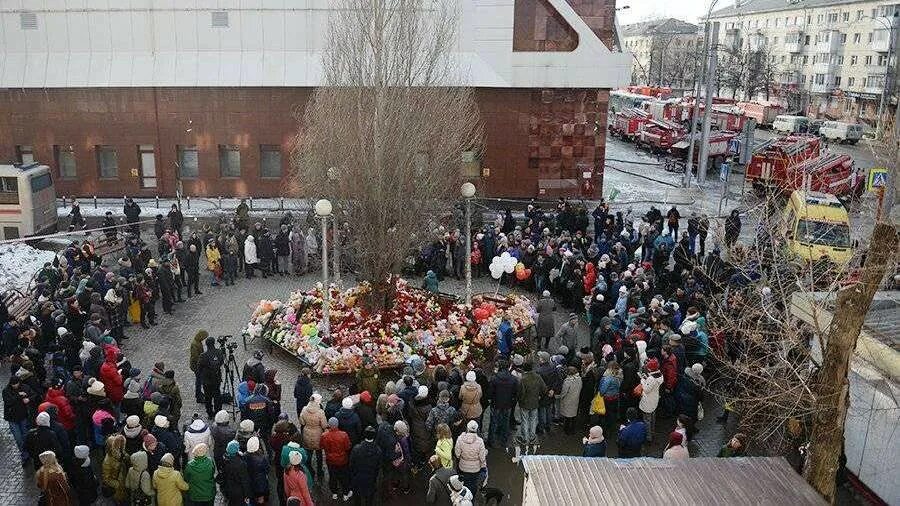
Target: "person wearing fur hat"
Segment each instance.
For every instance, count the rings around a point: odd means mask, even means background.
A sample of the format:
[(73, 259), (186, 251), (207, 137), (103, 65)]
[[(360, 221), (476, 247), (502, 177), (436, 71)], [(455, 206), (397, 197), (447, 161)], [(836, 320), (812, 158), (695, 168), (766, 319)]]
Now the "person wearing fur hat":
[(253, 493), (247, 466), (240, 454), (240, 444), (235, 439), (227, 444), (222, 467), (219, 472), (222, 474), (221, 484), (222, 483), (221, 489), (226, 501), (229, 506), (242, 506), (250, 503)]
[(224, 455), (227, 443), (236, 438), (236, 431), (232, 423), (230, 414), (226, 410), (221, 410), (214, 416), (214, 424), (210, 431), (213, 442), (211, 446), (213, 450), (213, 458), (217, 468), (221, 468)]
[[(40, 412), (35, 418), (35, 426), (29, 430), (24, 439), (24, 448), (28, 455), (37, 456), (44, 452), (48, 451), (53, 452), (55, 462), (55, 455), (62, 454), (63, 449), (59, 440), (56, 434), (51, 427), (51, 416), (46, 412)], [(40, 459), (33, 459), (33, 463), (35, 471), (39, 470), (43, 464)]]
[(84, 445), (76, 445), (73, 451), (74, 457), (72, 470), (69, 477), (73, 483), (77, 484), (74, 490), (77, 501), (80, 506), (91, 506), (98, 498), (98, 491), (99, 483), (91, 465), (91, 460), (89, 455), (90, 451), (89, 447)]
[(125, 438), (120, 434), (114, 434), (106, 439), (104, 447), (105, 453), (102, 465), (102, 481), (103, 495), (111, 498), (118, 504), (126, 504), (128, 497), (128, 492), (125, 484), (128, 468), (127, 460), (129, 456), (125, 452)]
[(329, 429), (321, 437), (321, 446), (325, 454), (325, 460), (328, 468), (329, 484), (333, 500), (337, 500), (339, 494), (343, 494), (343, 498), (345, 502), (353, 495), (349, 487), (349, 478), (347, 474), (349, 462), (349, 456), (352, 446), (348, 435), (339, 428), (339, 420), (333, 416), (328, 422)]
[(171, 453), (167, 453), (162, 456), (159, 467), (152, 475), (152, 481), (153, 487), (156, 491), (156, 502), (157, 506), (181, 506), (183, 503), (183, 493), (189, 490), (189, 486), (180, 472), (174, 469), (175, 458)]
[(652, 442), (653, 436), (655, 429), (656, 410), (658, 406), (660, 398), (660, 391), (663, 385), (663, 377), (657, 358), (653, 358), (648, 360), (645, 366), (645, 370), (639, 374), (642, 392), (638, 406), (647, 425), (648, 431), (648, 442)]
[(212, 460), (208, 456), (208, 448), (203, 442), (195, 446), (188, 462), (184, 470), (184, 478), (189, 487), (187, 496), (193, 505), (205, 505), (212, 506), (216, 495), (215, 478), (215, 467)]
[(361, 440), (362, 432), (361, 421), (354, 409), (354, 405), (353, 400), (349, 397), (345, 397), (342, 401), (341, 407), (334, 416), (338, 419), (340, 429), (348, 434), (352, 445), (356, 444)]
[(308, 401), (301, 411), (299, 419), (299, 422), (303, 430), (303, 447), (309, 451), (311, 456), (315, 456), (316, 463), (315, 470), (317, 476), (321, 476), (323, 466), (322, 463), (323, 458), (320, 444), (320, 440), (324, 432), (328, 427), (327, 419), (321, 405), (321, 394), (315, 393), (310, 396)]
[(41, 495), (38, 503), (42, 505), (51, 506), (70, 506), (74, 498), (66, 474), (63, 470), (62, 466), (57, 462), (56, 455), (53, 451), (49, 451), (40, 452), (38, 460), (41, 462), (41, 467), (36, 471), (35, 480), (37, 486), (41, 491)]
[(602, 426), (596, 425), (590, 428), (588, 436), (583, 439), (583, 457), (598, 457), (602, 458), (607, 456), (607, 443), (604, 437)]
[(186, 457), (185, 462), (192, 455), (194, 447), (199, 444), (205, 444), (210, 448), (213, 444), (212, 435), (209, 427), (202, 419), (199, 415), (195, 413), (190, 423), (184, 432), (183, 441), (184, 452)]
[(243, 456), (246, 464), (251, 486), (252, 495), (251, 502), (257, 504), (266, 504), (268, 501), (270, 486), (268, 477), (270, 468), (269, 461), (264, 451), (261, 451), (262, 444), (259, 438), (254, 436), (249, 439), (247, 443), (247, 451)]

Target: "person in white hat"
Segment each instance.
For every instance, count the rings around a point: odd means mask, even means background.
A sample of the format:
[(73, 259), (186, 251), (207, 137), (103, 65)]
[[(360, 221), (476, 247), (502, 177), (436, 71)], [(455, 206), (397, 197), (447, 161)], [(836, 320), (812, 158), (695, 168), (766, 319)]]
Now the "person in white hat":
[(465, 433), (461, 434), (457, 439), (454, 452), (458, 460), (457, 463), (460, 478), (470, 490), (478, 490), (478, 484), (482, 476), (487, 474), (487, 450), (484, 442), (478, 434), (479, 426), (476, 420), (470, 420), (467, 424)]
[(458, 396), (460, 403), (459, 413), (463, 420), (480, 420), (482, 413), (481, 399), (483, 394), (482, 388), (477, 382), (477, 376), (475, 372), (470, 370), (465, 374), (465, 381), (460, 387)]

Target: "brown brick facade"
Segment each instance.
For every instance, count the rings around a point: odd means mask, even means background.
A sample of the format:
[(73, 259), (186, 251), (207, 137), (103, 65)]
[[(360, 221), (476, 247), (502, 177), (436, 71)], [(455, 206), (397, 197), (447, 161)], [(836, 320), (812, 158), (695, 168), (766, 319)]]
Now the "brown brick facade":
[[(290, 150), (297, 127), (293, 112), (304, 105), (312, 89), (300, 88), (99, 88), (89, 89), (6, 90), (0, 96), (0, 161), (14, 161), (18, 144), (32, 146), (36, 160), (54, 167), (58, 194), (83, 196), (170, 195), (175, 193), (177, 150), (178, 145), (197, 145), (199, 161), (199, 177), (182, 179), (184, 194), (194, 196), (283, 196), (290, 165)], [(593, 194), (600, 194), (602, 179), (608, 90), (478, 89), (477, 96), (486, 132), (482, 187), (489, 196), (528, 197), (582, 194), (582, 172), (593, 169)], [(260, 178), (260, 145), (281, 145), (283, 179)], [(142, 144), (154, 146), (159, 187), (141, 189), (139, 148)], [(240, 150), (240, 177), (221, 177), (218, 145), (236, 145)], [(95, 146), (112, 146), (117, 152), (118, 178), (101, 179)], [(53, 146), (73, 147), (77, 176), (73, 179), (61, 179)]]

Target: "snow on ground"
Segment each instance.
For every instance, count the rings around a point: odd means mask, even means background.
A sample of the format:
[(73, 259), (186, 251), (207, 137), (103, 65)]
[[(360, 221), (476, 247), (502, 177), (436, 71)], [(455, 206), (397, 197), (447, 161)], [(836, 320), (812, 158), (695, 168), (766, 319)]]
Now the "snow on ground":
[(45, 262), (52, 262), (55, 255), (53, 251), (40, 250), (23, 243), (14, 243), (10, 244), (0, 244), (0, 291), (16, 288), (23, 291), (27, 289), (33, 275), (42, 267)]

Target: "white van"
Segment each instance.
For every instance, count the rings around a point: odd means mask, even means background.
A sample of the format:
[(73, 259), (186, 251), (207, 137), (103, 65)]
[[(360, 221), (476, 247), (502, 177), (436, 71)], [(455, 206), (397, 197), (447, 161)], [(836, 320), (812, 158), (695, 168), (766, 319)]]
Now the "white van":
[(808, 130), (809, 119), (804, 116), (778, 115), (771, 126), (773, 130), (780, 133), (802, 133)]
[(836, 141), (842, 143), (856, 144), (863, 136), (864, 132), (864, 126), (859, 124), (854, 124), (835, 121), (826, 121), (819, 130), (819, 135), (830, 141)]

